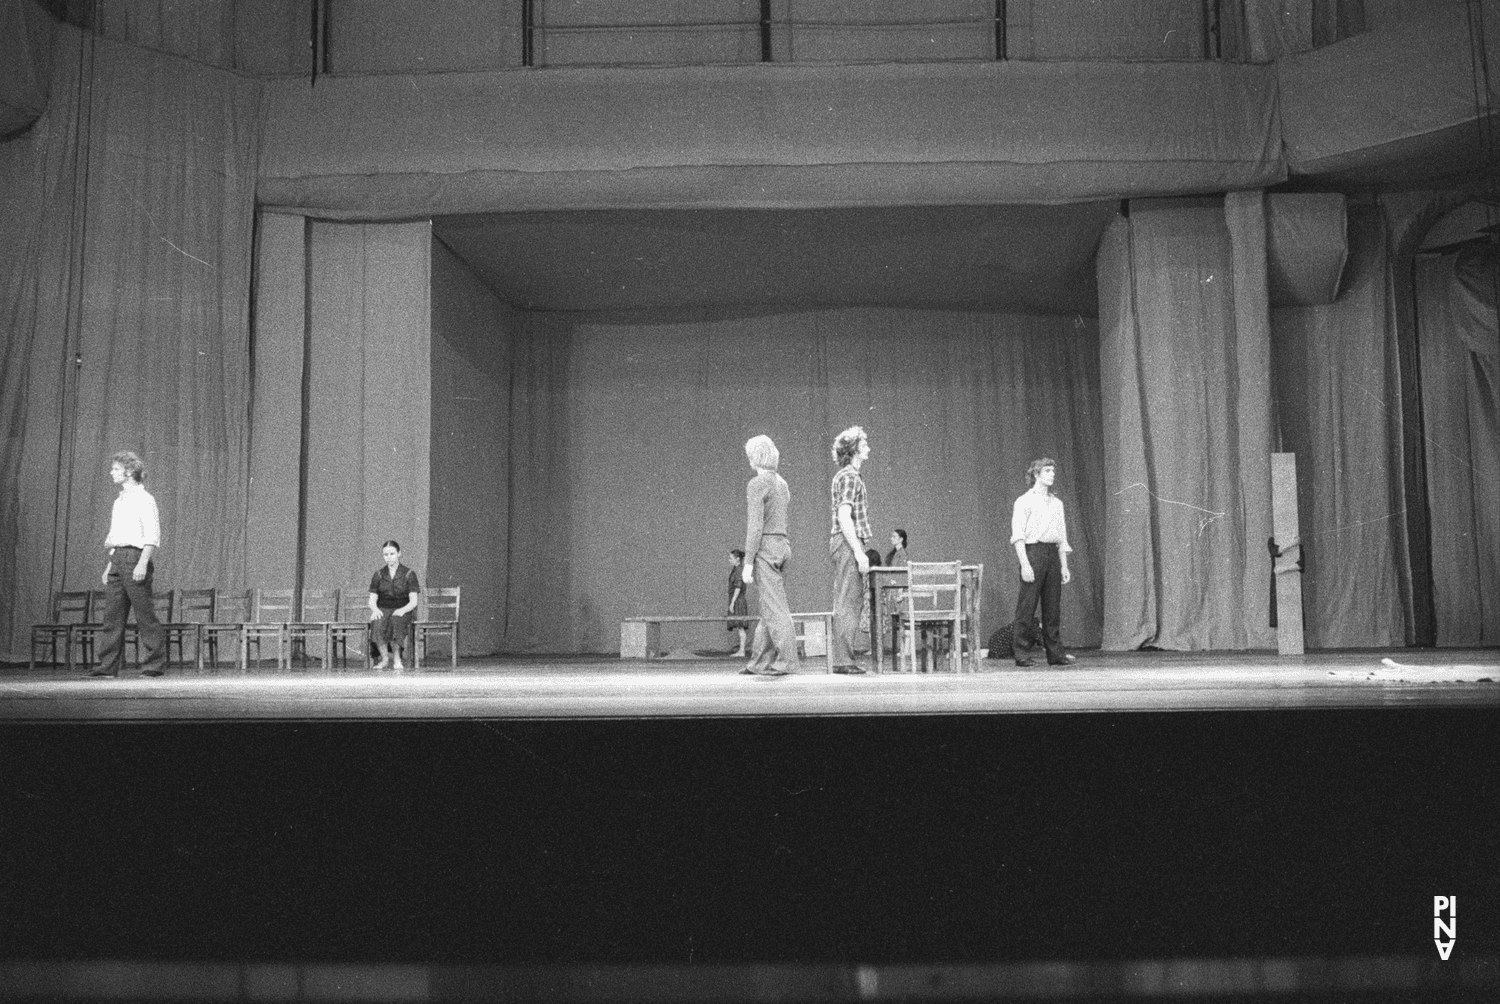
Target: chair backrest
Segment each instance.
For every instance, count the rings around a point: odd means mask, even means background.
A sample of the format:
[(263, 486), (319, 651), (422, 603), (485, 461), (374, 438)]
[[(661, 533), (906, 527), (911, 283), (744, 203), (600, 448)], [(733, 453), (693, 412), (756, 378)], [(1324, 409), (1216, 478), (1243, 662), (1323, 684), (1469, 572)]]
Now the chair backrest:
[(216, 606), (216, 590), (209, 588), (202, 589), (181, 589), (177, 591), (175, 616), (174, 620), (179, 623), (205, 623), (214, 621)]
[(947, 619), (961, 613), (962, 581), (961, 562), (950, 562), (909, 562), (908, 567), (907, 610), (912, 619), (936, 618)]
[(51, 623), (57, 624), (80, 623), (86, 622), (91, 614), (94, 590), (79, 590), (77, 591), (59, 591), (54, 595)]
[(89, 594), (89, 610), (87, 622), (91, 624), (103, 624), (108, 600), (108, 594), (106, 590), (91, 590)]
[(298, 619), (301, 623), (320, 623), (337, 621), (339, 615), (340, 589), (315, 589), (303, 588), (301, 597), (300, 612)]
[(243, 592), (230, 590), (214, 589), (214, 612), (215, 622), (233, 624), (245, 622), (250, 608), (249, 598), (251, 594), (247, 591)]
[(422, 594), (423, 610), (421, 620), (428, 622), (457, 622), (459, 618), (461, 593), (461, 586), (430, 589)]
[(172, 623), (175, 600), (175, 595), (172, 589), (153, 592), (152, 601), (153, 610), (158, 621), (162, 623)]
[(289, 588), (281, 589), (269, 589), (257, 588), (253, 591), (252, 608), (252, 622), (257, 623), (284, 623), (292, 621), (295, 615), (294, 601), (295, 591)]

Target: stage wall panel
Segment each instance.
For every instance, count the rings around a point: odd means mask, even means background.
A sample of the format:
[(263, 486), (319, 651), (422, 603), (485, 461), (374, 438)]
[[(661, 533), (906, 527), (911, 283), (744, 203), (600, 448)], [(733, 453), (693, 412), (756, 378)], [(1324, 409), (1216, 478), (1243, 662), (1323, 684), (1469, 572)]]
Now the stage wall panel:
[[(511, 528), (503, 644), (506, 651), (616, 651), (620, 618), (640, 614), (721, 614), (726, 600), (727, 551), (744, 543), (745, 440), (761, 432), (776, 440), (792, 495), (789, 597), (795, 610), (830, 608), (828, 485), (835, 468), (828, 451), (833, 435), (850, 424), (865, 425), (874, 451), (865, 468), (876, 546), (884, 550), (893, 527), (908, 529), (915, 558), (985, 563), (984, 634), (1012, 618), (1017, 579), (1008, 521), (1029, 460), (1047, 454), (1060, 462), (1059, 494), (1067, 502), (1075, 579), (1065, 590), (1064, 629), (1069, 644), (1099, 644), (1102, 497), (1097, 338), (1092, 320), (1075, 317), (854, 309), (755, 316), (646, 318), (529, 315), (515, 343), (509, 438), (495, 445), (509, 456)], [(672, 647), (728, 647), (728, 634), (717, 628), (679, 634)]]
[(427, 561), (430, 433), (430, 222), (385, 225), (313, 222), (309, 248), (309, 385), (305, 503), (304, 582), (308, 587), (367, 589), (372, 572), (379, 567), (382, 540), (395, 539), (403, 546), (403, 560), (422, 575)]
[(492, 654), (502, 650), (509, 571), (508, 549), (510, 477), (526, 475), (508, 468), (510, 424), (509, 408), (513, 354), (524, 318), (501, 302), (462, 261), (435, 240), (432, 261), (432, 333), (431, 502), (425, 584), (430, 587), (458, 585), (463, 588), (461, 653)]

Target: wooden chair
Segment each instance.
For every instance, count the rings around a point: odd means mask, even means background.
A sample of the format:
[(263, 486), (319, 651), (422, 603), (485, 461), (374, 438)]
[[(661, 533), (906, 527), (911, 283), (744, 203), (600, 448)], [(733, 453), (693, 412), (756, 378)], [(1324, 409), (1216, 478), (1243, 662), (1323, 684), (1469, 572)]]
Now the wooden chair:
[(177, 648), (179, 662), (186, 664), (185, 644), (189, 636), (194, 641), (195, 653), (193, 665), (200, 670), (202, 665), (203, 625), (214, 622), (217, 593), (213, 588), (177, 590), (173, 610), (168, 619), (163, 622), (165, 644), (169, 663), (173, 646)]
[(63, 661), (70, 672), (73, 668), (72, 647), (72, 632), (74, 627), (87, 621), (92, 609), (92, 590), (58, 591), (53, 598), (49, 622), (32, 626), (30, 669), (35, 670), (39, 648), (46, 647), (49, 653), (48, 662), (54, 665), (58, 663), (59, 642), (63, 652)]
[(316, 637), (318, 657), (321, 666), (327, 668), (331, 663), (330, 656), (332, 625), (339, 620), (340, 589), (313, 589), (303, 588), (297, 618), (286, 625), (288, 652), (288, 669), (300, 651), (303, 667), (308, 663), (308, 643)]
[(89, 612), (84, 622), (74, 625), (71, 634), (70, 650), (75, 643), (79, 652), (75, 663), (70, 653), (70, 668), (76, 665), (86, 669), (94, 663), (97, 637), (104, 629), (104, 613), (108, 598), (108, 590), (90, 590)]
[(430, 589), (422, 593), (417, 620), (413, 622), (412, 629), (414, 637), (414, 669), (420, 670), (430, 637), (447, 635), (450, 652), (450, 669), (456, 668), (457, 652), (459, 644), (459, 626), (461, 586)]
[(217, 672), (220, 641), (233, 639), (238, 646), (238, 657), (243, 663), (243, 626), (248, 617), (250, 593), (213, 589), (213, 619), (201, 624), (198, 630), (200, 639), (196, 664), (197, 672), (202, 673), (205, 664), (204, 653), (208, 653), (208, 662)]
[(914, 562), (909, 563), (905, 609), (901, 625), (903, 637), (900, 656), (909, 672), (918, 672), (917, 635), (939, 625), (946, 640), (946, 649), (955, 672), (961, 671), (964, 651), (963, 625), (964, 619), (961, 562)]
[(362, 665), (368, 669), (370, 665), (369, 621), (367, 601), (368, 589), (338, 590), (340, 598), (336, 621), (327, 625), (329, 668), (334, 671), (348, 667), (350, 649), (356, 645), (362, 656)]
[(295, 614), (295, 590), (290, 588), (280, 589), (255, 588), (252, 592), (250, 619), (241, 625), (240, 672), (249, 672), (249, 649), (254, 645), (256, 665), (262, 661), (261, 645), (274, 639), (276, 646), (276, 669), (289, 668), (286, 656), (287, 629)]

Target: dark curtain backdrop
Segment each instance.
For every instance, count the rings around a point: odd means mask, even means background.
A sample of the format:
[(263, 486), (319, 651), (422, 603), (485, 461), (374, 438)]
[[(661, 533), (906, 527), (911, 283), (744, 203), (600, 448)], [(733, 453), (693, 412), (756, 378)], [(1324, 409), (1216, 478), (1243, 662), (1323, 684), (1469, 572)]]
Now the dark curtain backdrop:
[(1406, 543), (1399, 374), (1385, 229), (1378, 211), (1366, 205), (1349, 208), (1349, 258), (1338, 300), (1329, 305), (1279, 309), (1272, 312), (1273, 352), (1280, 448), (1296, 454), (1299, 513), (1306, 569), (1303, 579), (1306, 641), (1313, 648), (1397, 646), (1407, 644), (1411, 605), (1409, 562)]
[[(496, 598), (495, 646), (508, 651), (610, 651), (617, 648), (619, 620), (635, 614), (721, 614), (729, 549), (744, 542), (745, 440), (763, 431), (777, 442), (792, 495), (790, 598), (795, 610), (829, 609), (831, 581), (827, 569), (831, 438), (850, 423), (867, 427), (874, 452), (865, 469), (874, 532), (881, 548), (893, 527), (908, 529), (914, 558), (984, 563), (985, 634), (1012, 618), (1017, 574), (1008, 538), (1011, 507), (1031, 458), (1048, 454), (1061, 464), (1057, 491), (1067, 504), (1076, 578), (1065, 590), (1064, 631), (1070, 645), (1099, 644), (1102, 500), (1097, 336), (1091, 319), (866, 309), (759, 316), (575, 317), (553, 314), (518, 315), (509, 351), (464, 350), (483, 376), (467, 378), (460, 394), (434, 393), (433, 471), (456, 469), (451, 456), (473, 447), (440, 432), (474, 411), (498, 434), (465, 473), (474, 498), (503, 500), (489, 537), (457, 540), (475, 521), (433, 516), (431, 549), (435, 556), (462, 546), (487, 555)], [(725, 643), (722, 629), (674, 634), (666, 642), (675, 649)]]
[(1496, 290), (1500, 280), (1500, 259), (1493, 244), (1442, 256), (1416, 259), (1416, 285), (1427, 481), (1430, 507), (1434, 594), (1438, 645), (1494, 645), (1500, 642), (1500, 402), (1500, 333), (1497, 329)]
[(248, 304), (255, 173), (260, 132), (260, 84), (180, 59), (90, 38), (65, 26), (56, 30), (48, 110), (29, 131), (0, 148), (0, 444), (0, 659), (26, 659), (29, 624), (45, 620), (52, 589), (97, 587), (114, 487), (107, 476), (110, 453), (126, 448), (141, 452), (165, 522), (157, 583), (163, 588), (235, 584), (243, 577), (249, 382)]

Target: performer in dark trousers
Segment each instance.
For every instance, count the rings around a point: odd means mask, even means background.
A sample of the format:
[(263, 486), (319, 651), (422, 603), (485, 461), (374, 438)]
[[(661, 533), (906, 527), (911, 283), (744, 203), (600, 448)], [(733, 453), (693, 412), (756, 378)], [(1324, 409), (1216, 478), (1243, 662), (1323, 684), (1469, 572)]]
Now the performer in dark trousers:
[(794, 624), (785, 592), (784, 575), (791, 550), (787, 534), (787, 519), (790, 497), (789, 487), (778, 472), (779, 452), (770, 437), (758, 435), (745, 443), (745, 455), (757, 474), (746, 484), (746, 536), (742, 580), (746, 586), (758, 580), (760, 619), (755, 630), (751, 659), (741, 672), (752, 675), (779, 676), (797, 672), (800, 667)]
[(870, 454), (868, 438), (861, 426), (852, 426), (839, 434), (832, 444), (832, 455), (839, 468), (830, 486), (832, 517), (829, 545), (829, 554), (834, 583), (831, 653), (834, 673), (861, 675), (867, 671), (855, 662), (853, 653), (857, 647), (865, 593), (864, 578), (870, 568), (865, 545), (872, 535), (868, 518), (866, 488), (858, 470)]
[(1067, 556), (1071, 549), (1067, 541), (1063, 502), (1050, 492), (1056, 476), (1056, 462), (1049, 457), (1034, 460), (1026, 474), (1030, 489), (1016, 500), (1013, 510), (1011, 542), (1015, 548), (1020, 568), (1021, 581), (1013, 625), (1013, 647), (1016, 664), (1023, 667), (1034, 665), (1032, 655), (1035, 643), (1031, 626), (1039, 600), (1042, 612), (1042, 642), (1050, 665), (1067, 665), (1077, 660), (1063, 649), (1060, 632), (1061, 587), (1071, 580)]
[(85, 676), (93, 678), (116, 678), (124, 662), (124, 640), (129, 611), (133, 608), (144, 653), (141, 676), (162, 677), (166, 658), (163, 630), (156, 617), (153, 605), (154, 573), (153, 557), (161, 542), (159, 509), (154, 498), (143, 486), (144, 466), (138, 455), (124, 450), (113, 456), (109, 475), (121, 491), (113, 505), (111, 522), (105, 543), (110, 557), (100, 580), (106, 589), (103, 634), (99, 650), (99, 666)]

